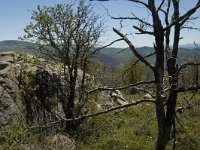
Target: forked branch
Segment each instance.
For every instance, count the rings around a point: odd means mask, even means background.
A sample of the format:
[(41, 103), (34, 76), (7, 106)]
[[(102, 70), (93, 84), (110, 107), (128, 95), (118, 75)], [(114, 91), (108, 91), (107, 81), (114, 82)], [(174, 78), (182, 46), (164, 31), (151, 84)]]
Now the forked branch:
[(117, 110), (125, 108), (129, 108), (129, 107), (137, 105), (143, 103), (152, 103), (156, 104), (155, 99), (139, 99), (139, 100), (123, 105), (122, 105), (108, 109), (109, 110), (102, 111), (95, 113), (93, 113), (81, 116), (76, 118), (70, 119), (66, 119), (58, 115), (57, 116), (59, 119), (53, 122), (51, 122), (45, 125), (48, 126), (52, 126), (50, 125), (55, 124), (61, 121), (71, 122), (72, 121), (78, 121), (88, 118), (97, 116), (111, 112)]
[(104, 87), (96, 88), (88, 92), (88, 94), (95, 93), (93, 92), (100, 91), (107, 91), (118, 90), (122, 90), (130, 88), (135, 88), (139, 90), (146, 91), (148, 93), (150, 94), (152, 92), (148, 91), (147, 91), (144, 89), (142, 90), (142, 88), (136, 88), (136, 86), (147, 84), (151, 84), (156, 82), (154, 81), (142, 81), (138, 82), (134, 84), (130, 84), (126, 86), (122, 87), (112, 88), (106, 88)]
[(154, 66), (147, 61), (143, 56), (139, 54), (134, 46), (128, 38), (123, 34), (119, 31), (117, 29), (113, 28), (113, 31), (118, 34), (122, 39), (123, 37), (123, 39), (129, 46), (129, 47), (135, 56), (140, 60), (142, 61), (140, 62), (142, 62), (151, 69), (154, 70)]

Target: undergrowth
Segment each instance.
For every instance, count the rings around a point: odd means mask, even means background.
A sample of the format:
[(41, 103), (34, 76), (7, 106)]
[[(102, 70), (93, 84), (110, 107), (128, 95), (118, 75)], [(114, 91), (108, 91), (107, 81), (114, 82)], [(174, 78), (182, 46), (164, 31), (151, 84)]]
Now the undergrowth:
[[(157, 133), (157, 127), (156, 120), (155, 107), (151, 104), (142, 104), (126, 109), (93, 118), (87, 119), (81, 126), (77, 140), (77, 149), (80, 150), (143, 150), (150, 150), (154, 149)], [(192, 98), (195, 100), (190, 100), (191, 109), (184, 109), (181, 114), (177, 113), (176, 128), (176, 150), (200, 150), (200, 130), (199, 132), (200, 124), (200, 111), (199, 107), (200, 101), (200, 95), (198, 94)], [(191, 97), (192, 93), (185, 93), (179, 95), (178, 104), (179, 107), (188, 105), (186, 101), (187, 98)], [(169, 144), (167, 149), (171, 150), (174, 142), (172, 139)], [(134, 97), (130, 97), (128, 98), (134, 99)]]
[(19, 150), (29, 148), (27, 149), (32, 149), (38, 147), (42, 148), (43, 149), (48, 149), (48, 141), (46, 137), (40, 134), (37, 134), (32, 131), (24, 126), (23, 124), (19, 123), (14, 123), (14, 124), (1, 128), (1, 133), (0, 131), (1, 137), (0, 150)]
[[(114, 112), (99, 116), (91, 118), (86, 119), (79, 128), (77, 132), (76, 140), (76, 144), (77, 150), (153, 150), (156, 142), (157, 128), (155, 110), (155, 106), (151, 104), (140, 104), (127, 109), (122, 109)], [(185, 109), (181, 113), (177, 113), (176, 122), (176, 150), (200, 150), (200, 130), (199, 132), (200, 124), (200, 94), (198, 94), (192, 98), (195, 100), (190, 100), (191, 108)], [(36, 134), (21, 124), (15, 122), (15, 124), (1, 128), (0, 135), (0, 150), (19, 150), (25, 147), (36, 146), (42, 149), (58, 149), (52, 146), (48, 138), (40, 134)], [(181, 107), (188, 105), (187, 98), (191, 97), (192, 93), (186, 93), (180, 95), (177, 105)], [(171, 150), (174, 142), (172, 139), (169, 144), (167, 149)], [(135, 98), (131, 96), (130, 101)]]

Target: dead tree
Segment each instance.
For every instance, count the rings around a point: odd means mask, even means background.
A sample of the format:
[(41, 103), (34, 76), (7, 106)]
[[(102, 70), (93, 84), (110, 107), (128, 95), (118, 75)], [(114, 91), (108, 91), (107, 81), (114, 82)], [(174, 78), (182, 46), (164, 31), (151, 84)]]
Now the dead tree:
[[(144, 6), (151, 15), (151, 22), (147, 22), (143, 19), (136, 16), (133, 13), (131, 17), (112, 17), (112, 19), (120, 19), (120, 24), (125, 20), (134, 20), (138, 22), (142, 26), (133, 26), (133, 28), (139, 32), (135, 34), (146, 34), (154, 37), (155, 41), (153, 46), (155, 51), (155, 64), (151, 64), (147, 59), (138, 52), (134, 45), (125, 33), (122, 33), (120, 29), (113, 28), (114, 32), (121, 37), (131, 50), (136, 57), (149, 68), (151, 69), (154, 75), (155, 83), (154, 81), (155, 92), (152, 96), (155, 98), (156, 110), (158, 129), (158, 133), (156, 145), (155, 149), (160, 150), (166, 149), (166, 146), (170, 139), (172, 131), (175, 126), (176, 105), (178, 94), (179, 92), (183, 92), (200, 88), (200, 85), (197, 84), (188, 86), (179, 86), (178, 83), (179, 78), (179, 74), (182, 69), (192, 65), (199, 65), (199, 62), (188, 62), (179, 66), (177, 62), (178, 57), (177, 57), (179, 49), (180, 34), (182, 29), (198, 29), (193, 27), (188, 26), (188, 22), (197, 18), (192, 16), (197, 10), (200, 6), (200, 0), (197, 1), (195, 6), (187, 11), (183, 14), (181, 14), (180, 9), (180, 4), (179, 0), (162, 0), (159, 5), (153, 0), (139, 1), (141, 0), (128, 0), (131, 2)], [(164, 78), (167, 74), (168, 80), (168, 86), (164, 82)], [(164, 15), (165, 19), (161, 18), (161, 14)], [(173, 38), (170, 37), (171, 32), (175, 32), (172, 34)], [(165, 61), (167, 67), (165, 69)], [(172, 42), (172, 47), (169, 46)]]

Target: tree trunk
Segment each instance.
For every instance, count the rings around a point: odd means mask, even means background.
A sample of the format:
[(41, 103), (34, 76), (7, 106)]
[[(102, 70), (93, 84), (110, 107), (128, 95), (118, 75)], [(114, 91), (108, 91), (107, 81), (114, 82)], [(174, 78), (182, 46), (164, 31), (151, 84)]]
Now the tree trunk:
[(157, 137), (156, 148), (154, 149), (159, 150), (165, 150), (166, 146), (168, 142), (168, 140), (166, 134), (166, 130), (165, 115), (163, 100), (160, 94), (158, 93), (157, 97), (156, 110), (157, 119), (158, 129), (158, 133)]
[(166, 134), (161, 133), (158, 133), (158, 136), (155, 150), (165, 150), (168, 142), (168, 140), (165, 135)]
[[(172, 127), (175, 122), (175, 111), (177, 95), (177, 94), (173, 92), (169, 95), (167, 106), (167, 110), (164, 122), (158, 122), (158, 124), (162, 124), (159, 127), (157, 141), (156, 146), (156, 150), (165, 150), (168, 143), (169, 142), (172, 129)], [(156, 115), (159, 117), (163, 117), (163, 115), (159, 114)]]
[[(75, 81), (77, 80), (73, 81), (70, 83), (70, 91), (69, 96), (67, 100), (69, 101), (67, 101), (66, 114), (66, 119), (73, 119), (74, 117), (74, 109), (75, 93), (75, 89), (76, 83)], [(76, 128), (74, 122), (72, 121), (68, 121), (67, 123), (66, 121), (66, 126), (65, 131), (69, 133), (69, 134), (73, 134)]]
[(165, 150), (167, 143), (166, 134), (165, 130), (166, 131), (165, 117), (164, 100), (162, 97), (163, 85), (162, 86), (163, 76), (163, 70), (161, 66), (161, 71), (155, 71), (154, 73), (156, 84), (156, 112), (158, 128), (158, 133), (157, 137), (156, 148), (154, 149), (159, 150)]
[[(166, 110), (166, 114), (165, 115), (164, 104), (162, 97), (159, 98), (161, 98), (160, 100), (158, 99), (160, 95), (158, 94), (161, 92), (158, 92), (157, 99), (157, 106), (156, 104), (157, 111), (158, 129), (158, 134), (156, 146), (156, 150), (165, 150), (168, 143), (169, 142), (173, 124), (175, 123), (175, 109), (176, 107), (177, 93), (173, 90), (176, 89), (178, 84), (178, 77), (176, 73), (175, 61), (174, 59), (170, 59), (167, 64), (169, 72), (168, 71), (169, 77), (169, 82), (171, 89), (169, 92), (166, 102), (166, 106), (167, 106)], [(157, 86), (157, 91), (160, 91), (159, 86)]]

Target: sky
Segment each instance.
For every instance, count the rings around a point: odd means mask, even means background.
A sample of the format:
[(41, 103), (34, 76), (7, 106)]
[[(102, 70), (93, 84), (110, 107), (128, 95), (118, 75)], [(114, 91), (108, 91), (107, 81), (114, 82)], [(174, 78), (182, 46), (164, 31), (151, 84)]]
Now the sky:
[[(0, 41), (7, 40), (18, 40), (18, 37), (22, 37), (25, 34), (23, 30), (25, 26), (31, 22), (31, 11), (36, 9), (38, 5), (45, 6), (53, 6), (59, 3), (68, 3), (74, 0), (0, 0), (0, 21), (1, 19), (0, 28)], [(118, 20), (114, 20), (110, 19), (109, 15), (117, 17), (122, 16), (131, 16), (131, 12), (138, 16), (142, 18), (149, 18), (147, 11), (143, 6), (134, 4), (134, 3), (124, 0), (113, 0), (108, 2), (107, 1), (103, 2), (91, 2), (94, 6), (94, 12), (98, 14), (103, 15), (105, 20), (106, 30), (107, 31), (101, 39), (103, 43), (107, 44), (113, 40), (120, 38), (112, 30), (113, 26), (114, 27), (119, 29), (120, 25)], [(144, 35), (136, 35), (134, 30), (131, 26), (139, 24), (135, 21), (124, 21), (123, 24), (123, 28), (121, 31), (128, 34), (130, 39), (136, 47), (147, 46), (153, 46), (154, 38), (150, 36)], [(195, 42), (200, 44), (200, 32), (194, 31), (183, 30), (181, 33), (182, 38), (179, 44), (187, 44)], [(195, 5), (197, 0), (181, 0), (181, 13), (183, 13), (190, 8)], [(111, 46), (115, 47), (122, 47), (124, 48), (128, 46), (124, 42), (119, 42)], [(200, 28), (200, 19), (197, 19), (192, 25)], [(196, 16), (200, 15), (200, 10), (194, 15)], [(156, 0), (157, 3), (162, 0)]]

